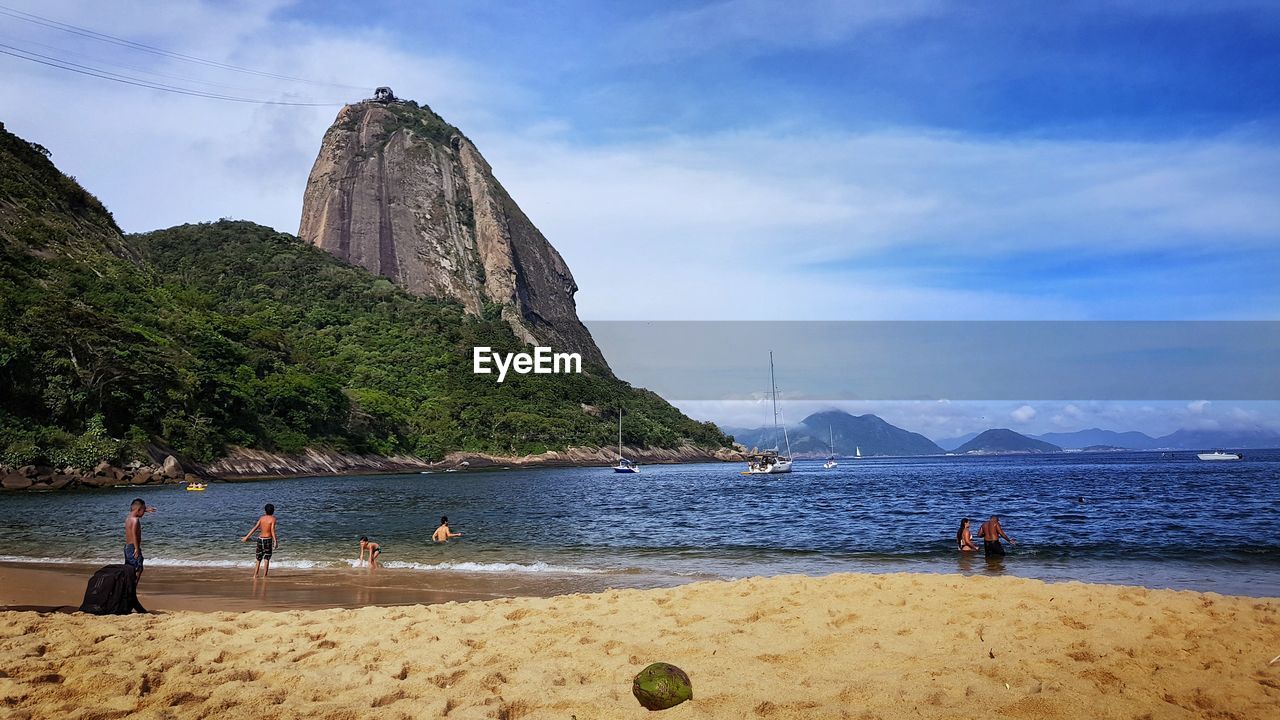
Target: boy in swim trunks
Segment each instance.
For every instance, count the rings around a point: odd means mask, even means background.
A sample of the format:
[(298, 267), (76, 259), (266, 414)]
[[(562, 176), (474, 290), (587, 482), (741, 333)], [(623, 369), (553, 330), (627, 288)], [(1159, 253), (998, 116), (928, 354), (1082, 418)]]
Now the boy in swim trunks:
[(276, 518), (274, 518), (274, 505), (269, 503), (264, 506), (264, 512), (253, 528), (240, 540), (245, 543), (256, 530), (259, 535), (256, 541), (256, 558), (255, 571), (253, 577), (256, 579), (261, 568), (264, 579), (267, 575), (273, 551), (279, 545), (276, 533)]
[(432, 539), (434, 542), (441, 543), (447, 542), (448, 539), (461, 536), (463, 533), (453, 533), (450, 529), (448, 524), (449, 522), (447, 516), (442, 516), (440, 525), (434, 533)]
[(360, 556), (358, 562), (363, 562), (366, 550), (369, 554), (370, 569), (378, 567), (377, 559), (381, 553), (381, 549), (378, 543), (368, 540), (367, 536), (361, 536), (359, 541), (360, 547)]
[(143, 571), (144, 558), (142, 548), (142, 531), (141, 518), (147, 513), (156, 511), (155, 507), (147, 507), (145, 501), (139, 497), (131, 502), (131, 509), (125, 520), (125, 536), (126, 544), (124, 550), (125, 564), (133, 568), (139, 579)]

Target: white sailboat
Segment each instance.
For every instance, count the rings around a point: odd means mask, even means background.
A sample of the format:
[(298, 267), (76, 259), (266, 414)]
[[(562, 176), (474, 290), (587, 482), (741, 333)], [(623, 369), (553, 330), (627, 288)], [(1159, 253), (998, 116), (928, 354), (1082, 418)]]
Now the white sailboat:
[(619, 407), (618, 449), (618, 453), (619, 457), (618, 461), (613, 467), (614, 473), (640, 473), (639, 466), (624, 457), (622, 450), (622, 419), (623, 411)]
[(856, 446), (855, 449), (855, 458), (859, 458), (858, 459), (862, 458), (862, 456), (860, 450), (860, 446)]
[(824, 469), (832, 469), (838, 466), (835, 456), (832, 431), (831, 427), (829, 425), (829, 455), (824, 464)]
[(748, 468), (740, 474), (746, 475), (755, 474), (777, 474), (790, 473), (792, 469), (792, 459), (788, 436), (785, 427), (781, 428), (787, 451), (786, 456), (778, 454), (780, 449), (776, 447), (778, 428), (777, 392), (772, 352), (770, 352), (770, 370), (775, 438), (775, 445), (774, 449), (748, 455)]

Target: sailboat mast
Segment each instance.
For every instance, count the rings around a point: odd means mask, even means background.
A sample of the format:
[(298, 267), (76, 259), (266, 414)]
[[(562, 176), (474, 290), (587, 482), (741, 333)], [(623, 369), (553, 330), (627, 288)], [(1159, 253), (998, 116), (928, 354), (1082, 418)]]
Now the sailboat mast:
[(619, 411), (619, 418), (618, 441), (618, 449), (619, 459), (622, 460), (623, 459), (622, 448), (622, 420), (623, 410), (620, 406)]
[(769, 354), (770, 360), (771, 391), (773, 419), (775, 434), (775, 446), (776, 444), (776, 437), (778, 433), (777, 390), (776, 385), (776, 381), (774, 373), (774, 364), (772, 350)]
[[(775, 436), (775, 446), (777, 445), (776, 440), (779, 426), (778, 421), (777, 398), (777, 391), (773, 355), (772, 351), (770, 351), (770, 371), (773, 409)], [(789, 443), (789, 437), (784, 426), (783, 426), (782, 431), (787, 450), (786, 458), (791, 459), (791, 451)]]

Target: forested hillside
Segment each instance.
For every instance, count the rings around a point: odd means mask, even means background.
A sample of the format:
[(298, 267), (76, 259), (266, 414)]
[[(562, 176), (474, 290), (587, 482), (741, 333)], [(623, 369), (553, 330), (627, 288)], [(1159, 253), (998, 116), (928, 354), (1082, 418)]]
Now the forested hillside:
[(200, 462), (217, 458), (230, 444), (288, 453), (311, 447), (436, 458), (453, 449), (514, 453), (615, 443), (617, 407), (625, 407), (627, 444), (667, 448), (686, 440), (709, 449), (729, 443), (714, 425), (694, 422), (653, 393), (632, 388), (600, 368), (587, 367), (582, 375), (521, 375), (498, 385), (491, 376), (471, 374), (471, 346), (484, 344), (509, 351), (523, 349), (497, 311), (470, 317), (456, 304), (413, 297), (367, 271), (344, 263), (285, 234), (247, 222), (219, 221), (123, 237), (101, 203), (54, 167), (43, 150), (0, 128), (0, 464), (48, 463), (84, 467), (101, 459), (124, 460), (152, 441)]

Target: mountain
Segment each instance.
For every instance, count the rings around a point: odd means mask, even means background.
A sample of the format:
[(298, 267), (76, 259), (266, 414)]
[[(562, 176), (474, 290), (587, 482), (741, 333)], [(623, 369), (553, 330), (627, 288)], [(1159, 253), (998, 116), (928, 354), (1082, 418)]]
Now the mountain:
[(459, 303), (412, 295), (362, 268), (352, 266), (290, 235), (247, 222), (219, 221), (124, 237), (101, 203), (51, 163), (46, 150), (9, 133), (0, 124), (0, 464), (92, 468), (100, 459), (124, 463), (153, 446), (164, 447), (198, 463), (209, 463), (239, 449), (295, 455), (319, 448), (336, 452), (435, 459), (453, 451), (514, 455), (578, 447), (612, 447), (616, 441), (617, 407), (626, 408), (625, 441), (629, 446), (717, 448), (729, 441), (714, 425), (692, 421), (652, 392), (631, 387), (597, 366), (586, 365), (582, 374), (524, 375), (500, 383), (471, 371), (471, 347), (484, 344), (508, 353), (527, 347), (498, 313), (470, 314)]
[(574, 295), (578, 288), (566, 263), (495, 178), (491, 168), (468, 137), (424, 105), (389, 98), (363, 101), (343, 107), (325, 136), (306, 185), (299, 237), (337, 257), (385, 277), (414, 295), (457, 301), (470, 315), (480, 315), (494, 305), (519, 339), (527, 343), (581, 353), (584, 360), (605, 368), (605, 359), (576, 313)]
[(1053, 432), (1029, 436), (1068, 449), (1081, 449), (1093, 446), (1104, 446), (1131, 449), (1148, 449), (1160, 446), (1155, 439), (1143, 433), (1135, 431), (1122, 432), (1093, 428), (1072, 432)]
[(955, 437), (936, 440), (936, 444), (948, 452), (952, 451), (978, 436), (979, 432), (971, 432)]
[(1052, 444), (1025, 436), (1008, 429), (988, 429), (955, 450), (956, 454), (973, 453), (994, 454), (1017, 453), (1044, 453), (1061, 452), (1062, 448)]
[(1181, 429), (1170, 434), (1155, 439), (1153, 447), (1174, 449), (1197, 450), (1210, 450), (1215, 448), (1236, 449), (1280, 448), (1280, 432), (1259, 428), (1250, 430), (1205, 430)]
[[(834, 437), (836, 455), (852, 456), (858, 448), (864, 456), (902, 456), (942, 454), (943, 450), (923, 435), (901, 429), (872, 414), (855, 416), (843, 411), (834, 410), (815, 413), (805, 418), (799, 426), (788, 429), (793, 454), (800, 457), (825, 457), (829, 451), (828, 433)], [(771, 448), (775, 445), (773, 428), (733, 430), (734, 440), (748, 447)]]

